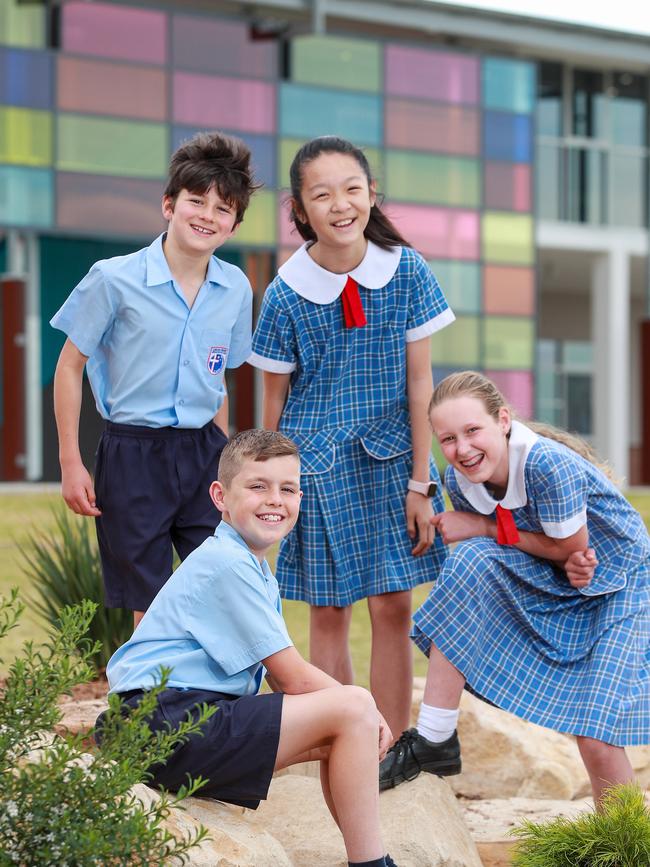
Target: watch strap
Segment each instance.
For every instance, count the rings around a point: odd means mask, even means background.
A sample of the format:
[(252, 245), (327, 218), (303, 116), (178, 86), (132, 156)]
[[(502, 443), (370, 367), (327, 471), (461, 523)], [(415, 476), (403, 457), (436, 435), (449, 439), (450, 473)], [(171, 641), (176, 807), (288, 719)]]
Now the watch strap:
[(437, 484), (435, 481), (419, 482), (409, 478), (407, 489), (410, 491), (416, 492), (428, 497), (434, 497), (437, 491)]

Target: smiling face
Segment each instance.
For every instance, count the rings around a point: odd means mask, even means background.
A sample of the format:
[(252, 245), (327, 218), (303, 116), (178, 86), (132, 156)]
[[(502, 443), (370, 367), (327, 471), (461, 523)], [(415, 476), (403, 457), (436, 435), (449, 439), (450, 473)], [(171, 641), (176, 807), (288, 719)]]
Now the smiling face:
[(366, 241), (364, 234), (376, 196), (362, 167), (352, 155), (334, 152), (324, 152), (302, 167), (301, 202), (294, 202), (294, 207), (301, 221), (309, 224), (317, 237), (316, 242), (309, 251), (318, 263), (335, 271), (337, 260), (343, 250), (347, 258), (360, 262), (366, 252)]
[(431, 425), (446, 460), (472, 483), (487, 483), (499, 489), (507, 489), (508, 475), (508, 440), (506, 436), (511, 426), (511, 412), (505, 405), (499, 409), (497, 419), (488, 413), (484, 404), (478, 397), (458, 396), (443, 401), (434, 408), (431, 414)]
[(264, 461), (244, 460), (240, 469), (228, 485), (218, 481), (212, 482), (210, 494), (216, 506), (222, 513), (223, 520), (230, 524), (242, 537), (251, 550), (262, 561), (270, 546), (279, 541), (290, 532), (297, 520), (302, 493), (300, 489), (300, 466), (298, 458), (293, 455), (278, 456)]
[(237, 212), (235, 204), (229, 204), (223, 200), (214, 186), (201, 195), (182, 188), (174, 203), (169, 196), (163, 198), (163, 215), (168, 222), (167, 243), (185, 253), (202, 254), (211, 255), (214, 250), (222, 245), (234, 232)]

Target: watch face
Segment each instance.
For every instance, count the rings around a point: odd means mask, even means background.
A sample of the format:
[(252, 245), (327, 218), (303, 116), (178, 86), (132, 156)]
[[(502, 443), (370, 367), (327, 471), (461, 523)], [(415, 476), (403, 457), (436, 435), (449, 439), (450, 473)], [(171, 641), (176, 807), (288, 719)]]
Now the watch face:
[(427, 496), (431, 498), (435, 496), (437, 492), (437, 483), (435, 482), (429, 482), (428, 493), (427, 491)]

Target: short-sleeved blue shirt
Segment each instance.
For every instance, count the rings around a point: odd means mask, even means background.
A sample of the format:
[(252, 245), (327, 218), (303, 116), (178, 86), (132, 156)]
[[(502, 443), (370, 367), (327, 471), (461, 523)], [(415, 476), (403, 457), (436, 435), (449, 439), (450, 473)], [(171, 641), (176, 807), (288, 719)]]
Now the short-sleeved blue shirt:
[(335, 443), (350, 437), (359, 437), (370, 454), (382, 460), (411, 450), (411, 438), (406, 385), (406, 343), (426, 338), (455, 320), (434, 275), (418, 252), (406, 247), (384, 251), (369, 242), (365, 260), (350, 274), (357, 282), (368, 325), (358, 328), (345, 328), (340, 295), (347, 276), (333, 274), (314, 263), (303, 246), (283, 267), (266, 291), (255, 332), (250, 363), (266, 371), (291, 374), (291, 388), (279, 427), (300, 445), (302, 473), (322, 472), (331, 466)]
[(264, 672), (261, 660), (292, 645), (282, 616), (278, 585), (266, 561), (260, 562), (232, 526), (222, 521), (215, 533), (186, 558), (159, 592), (130, 639), (113, 654), (107, 666), (107, 675), (111, 693), (149, 688), (159, 682), (161, 665), (173, 669), (168, 684), (173, 687), (200, 689), (240, 696), (258, 692)]
[(73, 291), (51, 321), (52, 326), (63, 331), (81, 352), (88, 357), (87, 372), (99, 412), (105, 419), (118, 423), (156, 427), (200, 428), (211, 420), (223, 403), (225, 392), (223, 379), (225, 367), (238, 367), (250, 353), (252, 320), (252, 294), (249, 282), (240, 269), (213, 256), (210, 260), (205, 281), (190, 309), (172, 276), (163, 251), (162, 234), (148, 247), (131, 254), (97, 262)]

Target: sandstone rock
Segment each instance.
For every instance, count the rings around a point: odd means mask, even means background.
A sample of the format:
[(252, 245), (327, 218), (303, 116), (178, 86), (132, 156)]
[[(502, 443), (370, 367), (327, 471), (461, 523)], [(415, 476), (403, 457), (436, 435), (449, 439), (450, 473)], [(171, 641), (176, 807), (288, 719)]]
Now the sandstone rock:
[(105, 698), (95, 699), (75, 700), (71, 698), (67, 698), (61, 701), (60, 705), (63, 716), (61, 720), (55, 727), (55, 731), (59, 734), (69, 733), (73, 735), (81, 733), (85, 735), (92, 729), (99, 714), (107, 709), (108, 704)]
[[(387, 849), (400, 867), (482, 867), (478, 852), (465, 826), (455, 798), (444, 781), (429, 774), (423, 774), (413, 782), (382, 794), (380, 800), (382, 832)], [(256, 812), (247, 814), (247, 821), (254, 827), (267, 830), (282, 843), (293, 867), (338, 867), (346, 864), (345, 852), (341, 836), (329, 814), (322, 798), (318, 781), (311, 777), (285, 774), (273, 780), (269, 798)]]

